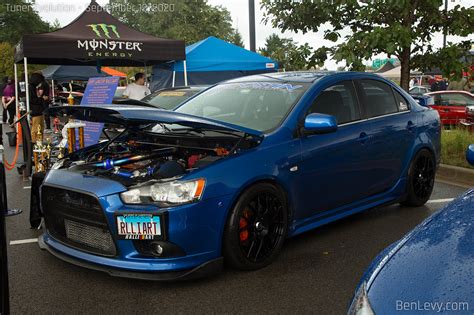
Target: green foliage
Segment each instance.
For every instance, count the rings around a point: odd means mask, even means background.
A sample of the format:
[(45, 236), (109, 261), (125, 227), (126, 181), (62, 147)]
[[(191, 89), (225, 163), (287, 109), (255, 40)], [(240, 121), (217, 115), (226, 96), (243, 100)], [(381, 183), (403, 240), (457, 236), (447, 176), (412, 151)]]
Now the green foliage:
[(0, 42), (7, 42), (15, 46), (19, 42), (23, 35), (27, 34), (47, 32), (50, 31), (50, 25), (46, 22), (42, 20), (38, 14), (33, 8), (32, 4), (35, 1), (13, 0), (3, 0), (0, 6)]
[(466, 160), (466, 150), (469, 145), (474, 143), (474, 132), (470, 132), (465, 129), (455, 129), (451, 130), (443, 130), (441, 138), (441, 162), (445, 164), (464, 167), (474, 168), (468, 164)]
[(269, 22), (275, 27), (296, 32), (317, 32), (320, 28), (329, 24), (331, 28), (325, 32), (325, 39), (335, 42), (345, 34), (350, 33), (344, 37), (342, 42), (331, 47), (322, 46), (315, 50), (312, 59), (314, 63), (323, 62), (330, 56), (337, 61), (345, 60), (350, 69), (363, 70), (363, 60), (367, 60), (377, 54), (385, 54), (389, 57), (396, 56), (401, 62), (401, 86), (407, 90), (410, 68), (425, 68), (439, 66), (445, 74), (460, 73), (465, 64), (458, 62), (458, 57), (466, 54), (465, 45), (456, 45), (450, 44), (445, 50), (435, 50), (431, 45), (432, 36), (437, 32), (441, 32), (446, 29), (448, 35), (468, 36), (474, 32), (474, 7), (464, 8), (457, 5), (445, 14), (443, 7), (444, 0), (390, 0), (368, 1), (346, 0), (318, 1), (284, 1), (262, 0), (262, 8), (266, 10), (264, 17), (264, 22)]
[(243, 40), (241, 34), (236, 30), (234, 30), (232, 34), (229, 37), (229, 38), (228, 42), (232, 43), (243, 48), (244, 46)]
[(52, 22), (54, 23), (50, 25), (50, 30), (48, 31), (52, 32), (57, 30), (61, 28), (61, 25), (58, 19), (56, 19)]
[(14, 73), (13, 60), (13, 54), (14, 54), (12, 45), (11, 45), (7, 42), (0, 42), (0, 60), (2, 61), (0, 64), (0, 78), (7, 76), (13, 77)]
[[(465, 41), (457, 44), (450, 43), (446, 48), (442, 48), (435, 52), (427, 52), (422, 55), (416, 55), (412, 57), (411, 62), (412, 67), (417, 67), (418, 69), (425, 70), (432, 68), (439, 68), (443, 70), (443, 74), (445, 77), (449, 77), (453, 80), (459, 80), (462, 76), (462, 70), (465, 70), (473, 61), (468, 57), (471, 46), (471, 41)], [(474, 73), (470, 74), (474, 76)]]
[[(186, 40), (187, 44), (196, 42), (210, 36), (214, 36), (243, 47), (242, 37), (232, 26), (232, 20), (229, 11), (221, 6), (214, 6), (210, 5), (204, 0), (192, 1), (170, 0), (166, 2), (172, 10), (143, 10), (145, 2), (147, 7), (152, 8), (160, 4), (163, 4), (163, 0), (109, 0), (110, 7), (112, 8), (112, 14), (130, 26), (141, 31), (160, 37)], [(114, 10), (113, 8), (119, 8), (120, 5), (134, 8), (134, 10)]]
[(308, 44), (298, 45), (291, 39), (281, 38), (276, 34), (271, 34), (266, 40), (265, 47), (259, 49), (259, 53), (279, 62), (279, 68), (288, 71), (308, 69), (309, 59), (312, 49)]

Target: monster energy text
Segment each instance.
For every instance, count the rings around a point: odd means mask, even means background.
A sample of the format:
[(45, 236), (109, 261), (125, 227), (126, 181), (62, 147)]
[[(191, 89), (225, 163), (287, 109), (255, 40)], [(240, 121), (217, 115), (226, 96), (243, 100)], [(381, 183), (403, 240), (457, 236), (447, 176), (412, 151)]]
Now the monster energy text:
[(92, 51), (100, 50), (104, 50), (113, 51), (117, 50), (136, 51), (142, 51), (141, 45), (142, 47), (143, 43), (139, 42), (121, 41), (111, 41), (106, 39), (102, 40), (93, 39), (91, 40), (77, 40), (78, 48), (83, 48), (86, 50), (94, 50)]

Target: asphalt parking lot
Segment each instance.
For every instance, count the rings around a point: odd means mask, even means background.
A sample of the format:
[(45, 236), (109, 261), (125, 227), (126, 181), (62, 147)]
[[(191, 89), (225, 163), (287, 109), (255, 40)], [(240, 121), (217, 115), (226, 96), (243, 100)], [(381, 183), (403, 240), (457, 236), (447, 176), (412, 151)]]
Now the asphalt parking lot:
[[(227, 269), (217, 276), (192, 282), (163, 283), (115, 278), (103, 273), (80, 268), (63, 262), (40, 249), (33, 240), (42, 232), (29, 229), (28, 219), (30, 184), (15, 173), (7, 173), (8, 200), (11, 207), (24, 209), (24, 214), (6, 219), (10, 281), (11, 309), (12, 314), (36, 313), (231, 313), (308, 313), (341, 314), (346, 311), (356, 285), (367, 266), (382, 249), (398, 239), (428, 216), (445, 205), (451, 199), (463, 192), (466, 188), (436, 181), (435, 189), (429, 203), (419, 208), (411, 208), (395, 205), (374, 209), (339, 221), (288, 240), (277, 261), (265, 269), (253, 272), (241, 272)], [(12, 155), (12, 150), (8, 149), (8, 156)]]

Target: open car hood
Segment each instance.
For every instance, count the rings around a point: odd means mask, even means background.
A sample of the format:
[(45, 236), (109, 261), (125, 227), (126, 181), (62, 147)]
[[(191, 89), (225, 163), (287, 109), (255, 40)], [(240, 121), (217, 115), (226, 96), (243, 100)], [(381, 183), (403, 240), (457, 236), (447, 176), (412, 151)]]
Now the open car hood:
[(240, 132), (255, 136), (261, 136), (263, 133), (259, 131), (228, 123), (218, 121), (202, 117), (165, 110), (143, 106), (111, 105), (102, 105), (90, 106), (75, 105), (71, 106), (59, 106), (48, 109), (49, 114), (53, 116), (68, 116), (79, 120), (115, 124), (124, 126), (139, 125), (151, 123), (180, 124), (180, 125), (197, 129), (218, 130)]

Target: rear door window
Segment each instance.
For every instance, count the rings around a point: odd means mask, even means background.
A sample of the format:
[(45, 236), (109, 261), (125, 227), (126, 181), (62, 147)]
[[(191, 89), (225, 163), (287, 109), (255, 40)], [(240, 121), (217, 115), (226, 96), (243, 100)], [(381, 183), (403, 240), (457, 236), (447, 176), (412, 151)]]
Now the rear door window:
[(387, 84), (376, 80), (371, 80), (368, 79), (364, 80), (359, 80), (361, 97), (369, 118), (381, 116), (398, 112), (399, 108), (397, 104), (391, 87)]

